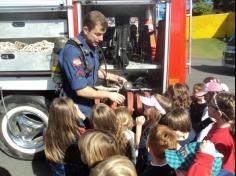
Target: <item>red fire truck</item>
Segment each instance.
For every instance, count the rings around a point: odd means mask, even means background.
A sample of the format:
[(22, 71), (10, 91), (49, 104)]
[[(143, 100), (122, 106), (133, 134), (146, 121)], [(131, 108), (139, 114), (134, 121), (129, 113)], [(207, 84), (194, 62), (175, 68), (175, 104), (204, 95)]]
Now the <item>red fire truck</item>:
[[(141, 107), (139, 99), (140, 95), (148, 95), (156, 92), (161, 93), (165, 92), (169, 84), (173, 84), (177, 82), (185, 82), (186, 76), (186, 1), (166, 0), (50, 0), (40, 0), (36, 1), (18, 0), (0, 1), (0, 93), (1, 97), (0, 102), (0, 147), (7, 154), (15, 158), (26, 160), (41, 157), (44, 148), (43, 135), (47, 126), (48, 116), (48, 108), (51, 101), (57, 96), (58, 85), (54, 78), (56, 73), (52, 74), (57, 56), (55, 51), (63, 47), (66, 39), (76, 37), (82, 26), (82, 20), (84, 15), (91, 10), (99, 10), (106, 16), (109, 22), (109, 27), (104, 37), (104, 42), (102, 46), (103, 53), (106, 57), (106, 62), (101, 61), (103, 67), (109, 71), (125, 76), (133, 85), (131, 89), (125, 90), (115, 87), (111, 84), (104, 86), (103, 82), (97, 87), (103, 87), (110, 91), (120, 91), (126, 96), (126, 100), (125, 104), (130, 108), (134, 108), (135, 112), (139, 111)], [(165, 17), (162, 19), (158, 18), (160, 4), (164, 6)]]

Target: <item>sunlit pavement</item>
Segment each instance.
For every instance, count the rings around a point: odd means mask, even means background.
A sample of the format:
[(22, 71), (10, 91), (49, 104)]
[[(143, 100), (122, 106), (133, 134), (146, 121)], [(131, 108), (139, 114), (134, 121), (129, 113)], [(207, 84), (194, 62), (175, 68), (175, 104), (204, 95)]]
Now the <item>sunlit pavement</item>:
[(191, 91), (194, 83), (202, 82), (205, 77), (212, 76), (218, 78), (223, 83), (227, 84), (231, 92), (235, 93), (235, 69), (222, 66), (222, 64), (221, 60), (215, 60), (203, 59), (199, 59), (193, 58), (192, 61), (192, 67), (189, 74), (187, 74), (187, 83), (189, 86)]

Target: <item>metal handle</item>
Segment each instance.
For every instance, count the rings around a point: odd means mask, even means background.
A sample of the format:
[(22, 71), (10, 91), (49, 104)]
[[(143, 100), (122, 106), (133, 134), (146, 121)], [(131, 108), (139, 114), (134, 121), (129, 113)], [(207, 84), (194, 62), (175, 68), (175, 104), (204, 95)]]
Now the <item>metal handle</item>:
[(1, 59), (6, 60), (15, 59), (15, 55), (13, 54), (1, 54)]
[(15, 27), (25, 27), (25, 22), (12, 22), (12, 26)]

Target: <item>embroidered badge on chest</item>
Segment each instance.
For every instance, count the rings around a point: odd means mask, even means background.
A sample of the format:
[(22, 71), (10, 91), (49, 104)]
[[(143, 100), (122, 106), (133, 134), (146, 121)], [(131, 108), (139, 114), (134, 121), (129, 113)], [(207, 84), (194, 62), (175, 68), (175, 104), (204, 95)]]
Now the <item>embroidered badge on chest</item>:
[(77, 67), (81, 66), (82, 63), (80, 58), (74, 58), (73, 61), (72, 65), (75, 67)]
[(76, 73), (76, 75), (82, 77), (80, 76), (85, 76), (86, 75), (84, 71), (80, 70), (79, 69)]

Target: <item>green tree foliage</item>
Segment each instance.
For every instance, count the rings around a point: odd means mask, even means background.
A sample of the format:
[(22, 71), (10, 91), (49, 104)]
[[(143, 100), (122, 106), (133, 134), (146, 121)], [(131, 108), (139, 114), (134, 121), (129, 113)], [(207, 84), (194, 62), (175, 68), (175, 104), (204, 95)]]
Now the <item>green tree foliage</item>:
[(196, 16), (210, 14), (208, 13), (212, 12), (213, 8), (213, 4), (208, 3), (202, 0), (198, 0), (195, 4), (193, 8), (193, 15)]
[(213, 0), (214, 8), (216, 10), (222, 10), (224, 12), (235, 11), (235, 0)]

